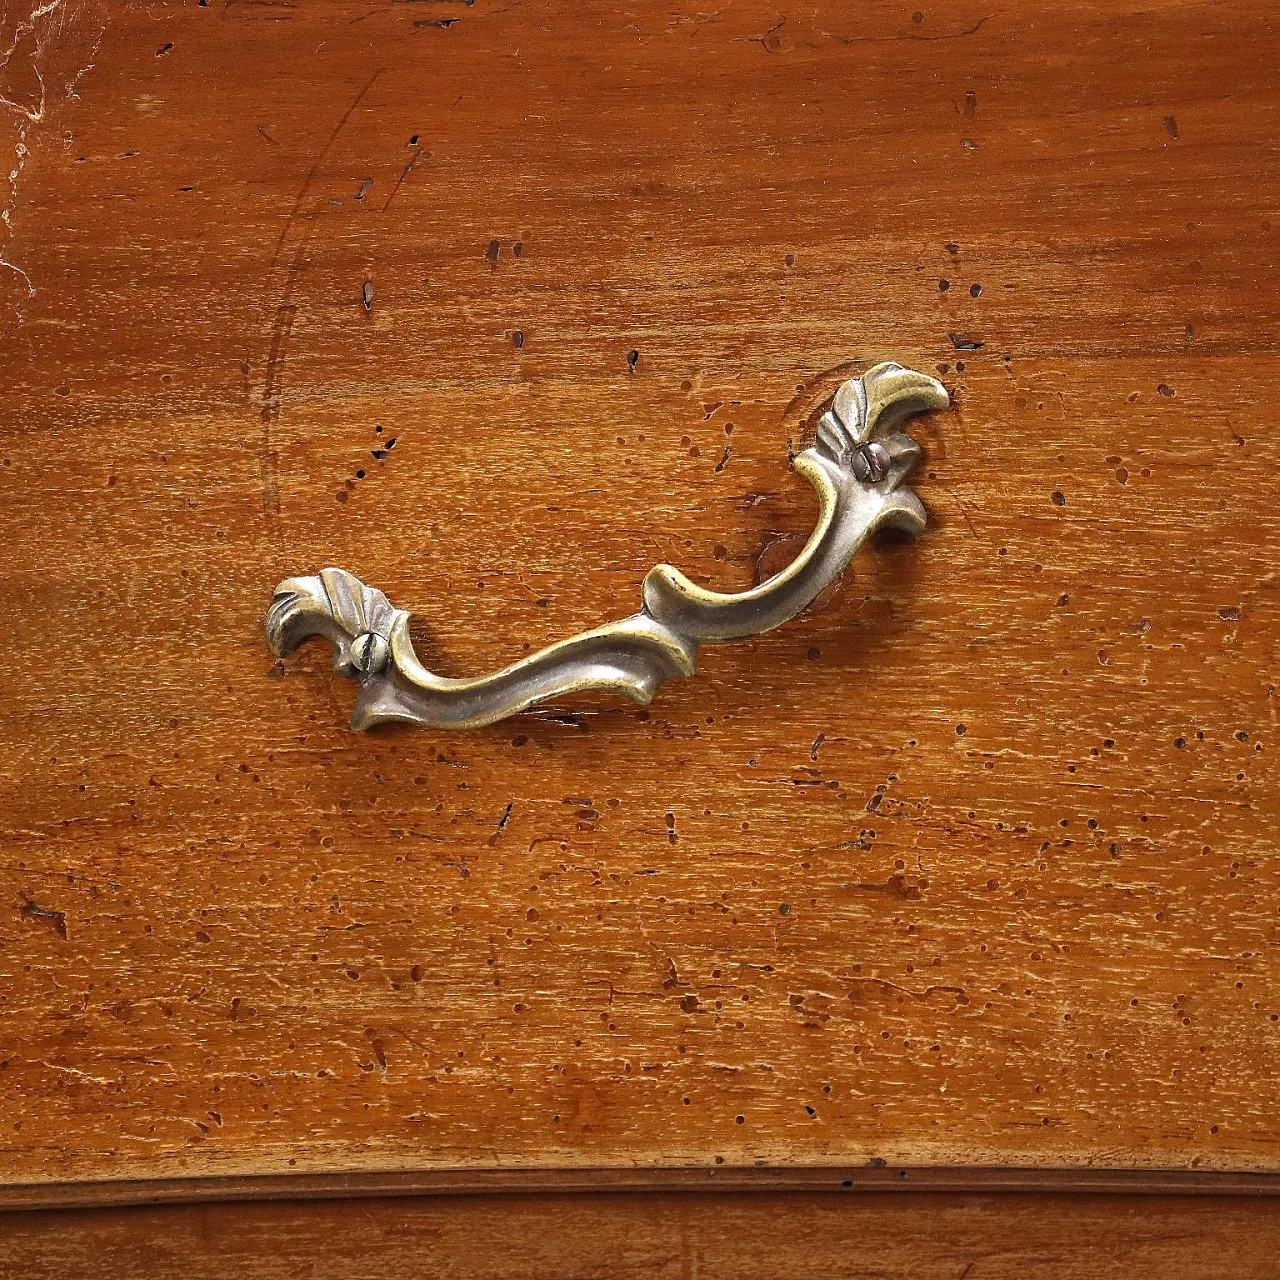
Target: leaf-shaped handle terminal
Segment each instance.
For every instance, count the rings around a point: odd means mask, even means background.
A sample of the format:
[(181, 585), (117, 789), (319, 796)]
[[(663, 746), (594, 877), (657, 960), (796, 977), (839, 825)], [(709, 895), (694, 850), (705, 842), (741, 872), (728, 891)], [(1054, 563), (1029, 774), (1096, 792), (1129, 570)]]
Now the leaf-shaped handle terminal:
[(948, 394), (935, 378), (886, 362), (842, 385), (818, 425), (817, 442), (794, 457), (794, 467), (812, 484), (820, 500), (817, 525), (797, 558), (781, 572), (749, 591), (726, 595), (700, 587), (671, 565), (659, 564), (643, 578), (639, 613), (562, 641), (487, 676), (464, 679), (443, 678), (422, 667), (409, 638), (409, 614), (392, 606), (384, 594), (339, 568), (326, 568), (317, 575), (287, 579), (277, 589), (266, 619), (267, 641), (276, 656), (285, 656), (308, 636), (322, 635), (333, 643), (335, 670), (360, 682), (351, 726), (360, 731), (390, 720), (461, 729), (489, 724), (543, 701), (591, 691), (618, 693), (647, 704), (665, 678), (693, 674), (699, 646), (742, 639), (774, 628), (796, 616), (839, 576), (868, 535), (888, 525), (916, 534), (925, 527), (925, 509), (904, 482), (921, 453), (917, 443), (897, 428), (914, 412), (948, 407)]

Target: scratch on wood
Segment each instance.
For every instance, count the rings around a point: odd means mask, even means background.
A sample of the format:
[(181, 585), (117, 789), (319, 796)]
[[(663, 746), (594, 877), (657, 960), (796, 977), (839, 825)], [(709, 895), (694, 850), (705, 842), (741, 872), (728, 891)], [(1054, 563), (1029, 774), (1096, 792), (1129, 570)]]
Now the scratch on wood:
[[(33, 9), (27, 17), (16, 23), (9, 45), (0, 55), (0, 69), (7, 70), (20, 45), (30, 37), (33, 46), (28, 65), (38, 87), (38, 99), (34, 105), (22, 103), (6, 96), (0, 96), (0, 104), (10, 109), (20, 120), (14, 144), (15, 162), (8, 174), (9, 198), (0, 215), (5, 228), (4, 244), (0, 246), (0, 266), (12, 272), (25, 285), (27, 299), (34, 297), (37, 291), (28, 271), (7, 258), (14, 233), (12, 215), (16, 208), (19, 184), (29, 153), (28, 143), (31, 126), (43, 123), (46, 115), (47, 95), (43, 63), (48, 46), (45, 32), (52, 25), (44, 20), (57, 13), (57, 33), (62, 36), (76, 19), (67, 19), (63, 0), (48, 0)], [(65, 84), (66, 98), (76, 100), (75, 86), (91, 67), (108, 22), (105, 18), (94, 41), (88, 65), (73, 75)], [(15, 308), (11, 329), (21, 325), (24, 313), (22, 306)]]
[(278, 514), (280, 510), (280, 499), (278, 477), (278, 452), (268, 452), (259, 457), (260, 476), (263, 510), (269, 514)]
[(275, 273), (292, 230), (300, 225), (296, 250), (279, 291), (280, 298), (272, 325), (262, 393), (260, 418), (262, 425), (260, 456), (273, 455), (273, 427), (281, 412), (288, 343), (297, 309), (292, 297), (305, 267), (305, 252), (314, 224), (314, 212), (303, 215), (303, 206), (325, 160), (345, 127), (380, 75), (381, 70), (375, 70), (359, 90), (332, 130), (300, 186), (277, 242), (271, 261), (271, 271)]
[(20, 914), (26, 918), (44, 923), (51, 927), (64, 941), (68, 936), (64, 912), (43, 907), (31, 899), (27, 899), (20, 907)]
[(393, 200), (419, 160), (430, 154), (424, 148), (418, 148), (403, 169), (382, 207), (382, 211), (386, 212)]

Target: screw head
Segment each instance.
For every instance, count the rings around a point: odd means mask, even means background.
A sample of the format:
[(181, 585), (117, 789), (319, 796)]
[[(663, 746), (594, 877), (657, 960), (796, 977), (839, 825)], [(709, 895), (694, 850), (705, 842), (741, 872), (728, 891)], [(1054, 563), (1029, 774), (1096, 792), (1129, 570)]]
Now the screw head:
[(376, 675), (385, 668), (389, 655), (389, 647), (386, 639), (375, 633), (366, 632), (359, 635), (352, 642), (350, 648), (350, 663), (355, 672), (362, 676)]
[(874, 484), (884, 480), (889, 473), (891, 461), (889, 451), (882, 443), (875, 441), (857, 446), (852, 452), (850, 464), (855, 476), (861, 481)]

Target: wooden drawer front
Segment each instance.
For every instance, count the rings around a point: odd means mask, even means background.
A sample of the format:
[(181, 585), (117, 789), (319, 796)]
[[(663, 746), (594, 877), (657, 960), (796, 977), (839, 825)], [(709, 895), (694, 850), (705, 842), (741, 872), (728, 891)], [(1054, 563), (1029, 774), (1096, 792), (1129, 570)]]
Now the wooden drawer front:
[[(1280, 1170), (1277, 801), (1276, 235), (1278, 28), (1244, 3), (860, 5), (643, 6), (318, 0), (129, 6), (66, 1), (0, 27), (15, 170), (3, 208), (0, 577), (7, 657), (0, 680), (2, 1180), (7, 1184), (468, 1169), (903, 1165)], [(472, 733), (348, 730), (352, 693), (321, 644), (276, 663), (263, 642), (262, 615), (280, 578), (341, 564), (415, 612), (418, 649), (447, 674), (478, 672), (636, 607), (641, 576), (660, 560), (729, 591), (785, 564), (814, 523), (812, 495), (784, 463), (839, 382), (888, 357), (942, 378), (954, 405), (917, 422), (927, 532), (868, 549), (811, 615), (757, 640), (712, 651), (646, 709), (601, 700), (549, 708)]]

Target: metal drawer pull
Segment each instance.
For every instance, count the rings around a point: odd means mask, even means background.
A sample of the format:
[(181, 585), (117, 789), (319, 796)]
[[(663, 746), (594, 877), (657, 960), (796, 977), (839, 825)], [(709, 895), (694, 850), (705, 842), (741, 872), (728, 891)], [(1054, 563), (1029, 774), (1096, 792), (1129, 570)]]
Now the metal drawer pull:
[(879, 527), (892, 526), (917, 534), (927, 522), (919, 498), (903, 483), (921, 453), (914, 439), (896, 429), (910, 414), (948, 407), (948, 394), (937, 380), (888, 361), (841, 385), (818, 425), (816, 443), (794, 457), (794, 467), (816, 489), (820, 506), (816, 529), (791, 565), (750, 591), (727, 595), (702, 588), (670, 565), (659, 564), (644, 577), (640, 612), (552, 645), (488, 676), (464, 679), (445, 678), (428, 671), (417, 658), (409, 635), (409, 613), (393, 607), (385, 595), (339, 568), (326, 568), (316, 575), (286, 579), (278, 587), (266, 618), (267, 641), (275, 655), (284, 657), (313, 634), (328, 637), (334, 648), (334, 670), (360, 683), (351, 725), (361, 731), (390, 720), (457, 729), (481, 727), (545, 701), (597, 690), (621, 694), (647, 705), (664, 679), (694, 674), (699, 645), (739, 640), (767, 631), (795, 617), (838, 577), (866, 538)]

